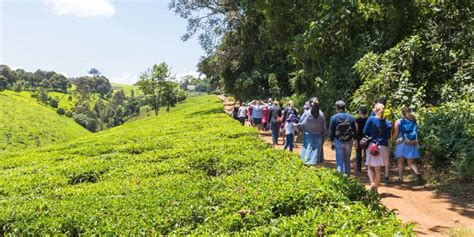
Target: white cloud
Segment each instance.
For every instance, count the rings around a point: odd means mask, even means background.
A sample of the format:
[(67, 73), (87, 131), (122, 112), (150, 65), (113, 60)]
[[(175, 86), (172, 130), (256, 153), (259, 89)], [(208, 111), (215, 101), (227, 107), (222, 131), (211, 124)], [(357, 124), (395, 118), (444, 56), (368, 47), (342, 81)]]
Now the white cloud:
[(115, 83), (124, 84), (132, 85), (137, 82), (137, 77), (135, 77), (131, 74), (127, 72), (125, 72), (121, 74), (123, 75), (117, 76), (119, 77), (114, 77), (110, 78), (110, 81)]
[(52, 9), (56, 14), (61, 15), (68, 15), (86, 18), (91, 17), (110, 17), (115, 15), (116, 11), (114, 5), (108, 0), (43, 0), (44, 4)]
[(180, 81), (182, 77), (189, 75), (199, 78), (200, 78), (200, 74), (198, 72), (194, 71), (188, 71), (190, 72), (177, 73), (174, 75), (178, 81)]

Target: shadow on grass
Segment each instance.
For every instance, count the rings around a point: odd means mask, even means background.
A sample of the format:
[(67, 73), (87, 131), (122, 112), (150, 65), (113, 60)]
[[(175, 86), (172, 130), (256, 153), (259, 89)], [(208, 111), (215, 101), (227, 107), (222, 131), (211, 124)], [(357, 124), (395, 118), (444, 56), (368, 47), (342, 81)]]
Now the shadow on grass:
[(194, 112), (186, 115), (185, 117), (189, 118), (199, 116), (213, 115), (216, 114), (224, 113), (223, 109), (221, 108), (213, 108), (215, 109), (211, 109), (199, 111)]

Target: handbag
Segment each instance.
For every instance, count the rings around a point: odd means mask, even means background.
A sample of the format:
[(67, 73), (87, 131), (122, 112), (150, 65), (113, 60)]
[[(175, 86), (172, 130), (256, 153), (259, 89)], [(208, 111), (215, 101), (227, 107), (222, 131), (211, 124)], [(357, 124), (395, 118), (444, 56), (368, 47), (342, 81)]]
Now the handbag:
[(369, 151), (372, 156), (378, 156), (380, 154), (380, 150), (377, 144), (376, 143), (372, 143), (369, 147)]

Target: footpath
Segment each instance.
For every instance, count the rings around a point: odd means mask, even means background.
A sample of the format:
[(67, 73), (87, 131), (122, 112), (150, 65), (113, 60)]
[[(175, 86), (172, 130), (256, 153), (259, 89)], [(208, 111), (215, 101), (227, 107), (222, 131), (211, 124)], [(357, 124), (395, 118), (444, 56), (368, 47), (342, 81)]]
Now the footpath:
[[(474, 205), (466, 203), (461, 203), (452, 199), (447, 195), (430, 190), (422, 186), (418, 186), (413, 182), (408, 182), (403, 184), (391, 184), (379, 186), (379, 191), (381, 198), (381, 203), (390, 209), (395, 211), (397, 217), (405, 223), (412, 223), (416, 225), (415, 232), (420, 236), (470, 236), (474, 235)], [(336, 164), (334, 151), (331, 150), (328, 141), (324, 146), (324, 157), (325, 161), (322, 166), (330, 168), (335, 168)], [(363, 169), (361, 176), (354, 176), (362, 182), (368, 188), (370, 187), (365, 169)], [(268, 131), (263, 131), (259, 134), (266, 143), (271, 144), (271, 133)], [(233, 104), (226, 102), (224, 97), (220, 97), (224, 102), (224, 108), (226, 112), (230, 114)], [(293, 152), (299, 154), (301, 150), (302, 144), (296, 144), (297, 146)], [(275, 146), (275, 149), (283, 149), (282, 144), (283, 142), (280, 136), (279, 145)], [(391, 177), (396, 177), (396, 170), (391, 170)], [(355, 167), (355, 159), (353, 159), (351, 167)]]

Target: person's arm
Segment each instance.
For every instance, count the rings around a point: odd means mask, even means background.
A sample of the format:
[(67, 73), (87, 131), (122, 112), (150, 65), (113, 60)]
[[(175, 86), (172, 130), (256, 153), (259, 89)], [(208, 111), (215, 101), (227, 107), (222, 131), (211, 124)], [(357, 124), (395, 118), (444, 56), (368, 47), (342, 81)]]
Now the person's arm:
[(396, 139), (399, 135), (399, 120), (398, 120), (394, 123), (393, 132), (392, 140), (396, 140)]
[(368, 119), (363, 129), (363, 134), (364, 136), (368, 136), (369, 135), (370, 125), (372, 122), (372, 120), (370, 119)]
[(388, 135), (388, 140), (390, 141), (392, 137), (392, 131), (393, 131), (392, 127), (392, 123), (389, 121), (385, 122), (387, 123)]
[(353, 136), (351, 137), (356, 138), (357, 133), (357, 129), (356, 124), (354, 119), (352, 119), (352, 123), (351, 124)]
[(329, 137), (331, 142), (334, 142), (335, 136), (336, 123), (336, 119), (335, 116), (332, 116), (330, 120), (329, 131)]

